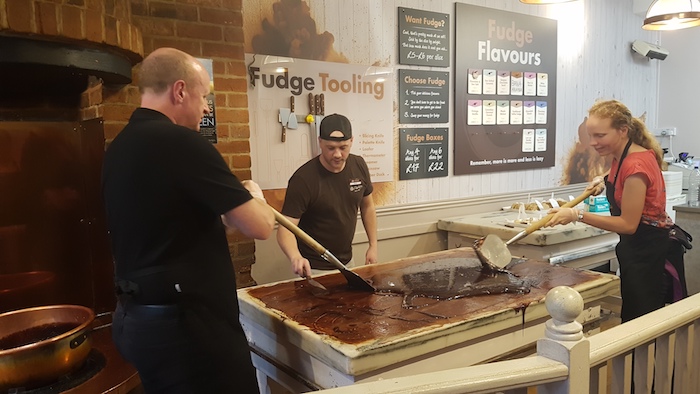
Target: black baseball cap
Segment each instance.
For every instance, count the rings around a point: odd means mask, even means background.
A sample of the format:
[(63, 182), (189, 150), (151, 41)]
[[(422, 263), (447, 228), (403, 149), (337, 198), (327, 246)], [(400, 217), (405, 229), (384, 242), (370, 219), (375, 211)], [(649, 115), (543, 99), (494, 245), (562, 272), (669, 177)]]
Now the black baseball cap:
[[(330, 114), (332, 115), (325, 116), (321, 122), (320, 127), (320, 138), (325, 140), (338, 141), (344, 141), (352, 138), (352, 133), (351, 124), (347, 117), (339, 114)], [(332, 133), (337, 131), (343, 134), (342, 136), (331, 136)]]

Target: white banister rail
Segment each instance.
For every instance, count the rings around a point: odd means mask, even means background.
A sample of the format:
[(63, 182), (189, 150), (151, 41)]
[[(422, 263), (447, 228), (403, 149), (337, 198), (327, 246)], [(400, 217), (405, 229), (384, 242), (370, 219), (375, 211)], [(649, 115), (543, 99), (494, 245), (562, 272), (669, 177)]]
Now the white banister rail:
[(417, 375), (357, 384), (321, 391), (330, 394), (370, 394), (408, 393), (441, 394), (505, 392), (510, 393), (525, 393), (528, 387), (538, 387), (538, 393), (568, 394), (577, 393), (630, 393), (634, 381), (634, 392), (677, 393), (700, 393), (700, 293), (633, 320), (587, 338), (582, 338), (581, 325), (574, 320), (583, 309), (583, 300), (575, 290), (560, 285), (548, 293), (545, 303), (552, 318), (546, 322), (545, 338), (538, 340), (536, 356)]
[[(592, 366), (598, 365), (611, 358), (629, 351), (639, 345), (654, 341), (654, 339), (665, 334), (673, 333), (676, 328), (686, 326), (698, 320), (700, 313), (700, 295), (695, 295), (633, 320), (627, 324), (618, 325), (589, 338), (591, 349), (590, 361)], [(632, 332), (629, 327), (635, 327)]]
[(568, 373), (568, 369), (564, 364), (539, 356), (527, 358), (527, 363), (520, 360), (510, 360), (498, 362), (498, 368), (494, 368), (491, 364), (486, 364), (406, 377), (387, 379), (320, 391), (325, 394), (360, 394), (381, 393), (385, 394), (404, 393), (436, 394), (489, 393), (566, 380)]
[(627, 392), (634, 380), (635, 391), (645, 393), (652, 392), (652, 385), (655, 393), (700, 393), (700, 381), (697, 372), (693, 374), (693, 364), (697, 370), (700, 363), (700, 295), (695, 295), (621, 325), (609, 329), (589, 338), (590, 345), (591, 385), (593, 393), (602, 392), (609, 375), (611, 392)]

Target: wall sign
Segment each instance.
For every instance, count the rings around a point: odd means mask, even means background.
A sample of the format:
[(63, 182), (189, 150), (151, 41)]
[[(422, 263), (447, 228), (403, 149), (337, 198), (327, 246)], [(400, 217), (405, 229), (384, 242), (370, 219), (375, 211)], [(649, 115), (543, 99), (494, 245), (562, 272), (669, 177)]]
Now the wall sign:
[(544, 18), (458, 3), (455, 3), (455, 90), (454, 145), (455, 152), (454, 175), (551, 167), (555, 164), (556, 109), (557, 21)]
[(444, 67), (450, 67), (449, 42), (449, 14), (438, 13), (401, 7), (398, 7), (398, 29), (399, 64)]
[(449, 73), (402, 69), (399, 72), (399, 122), (403, 124), (416, 123), (448, 123), (449, 107)]
[(399, 164), (400, 172), (399, 179), (403, 180), (427, 178), (444, 177), (448, 175), (447, 167), (448, 159), (448, 128), (401, 128), (399, 134)]
[[(264, 189), (286, 188), (289, 179), (299, 166), (318, 154), (318, 129), (323, 116), (337, 113), (345, 115), (352, 123), (353, 141), (351, 153), (361, 155), (366, 161), (373, 182), (394, 181), (394, 130), (392, 124), (394, 77), (392, 68), (317, 61), (268, 55), (245, 54), (248, 67), (248, 95), (251, 149), (254, 153), (251, 165), (256, 181)], [(309, 97), (322, 98), (312, 109)], [(315, 113), (313, 123), (305, 123), (306, 115)], [(293, 128), (288, 121), (292, 115), (298, 120)], [(283, 127), (286, 135), (285, 141), (280, 141)], [(291, 108), (291, 97), (294, 97), (294, 109)]]
[(203, 65), (207, 71), (210, 77), (210, 93), (207, 97), (207, 102), (209, 107), (210, 113), (204, 116), (203, 117), (200, 123), (200, 134), (202, 135), (213, 144), (217, 144), (216, 116), (215, 115), (215, 100), (213, 80), (213, 60), (209, 59), (197, 58)]

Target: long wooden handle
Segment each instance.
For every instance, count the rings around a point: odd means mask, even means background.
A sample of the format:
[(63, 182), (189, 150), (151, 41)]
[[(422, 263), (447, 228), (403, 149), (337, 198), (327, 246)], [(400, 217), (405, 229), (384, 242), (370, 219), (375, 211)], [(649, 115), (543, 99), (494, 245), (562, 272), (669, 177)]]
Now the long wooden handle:
[[(530, 234), (535, 231), (539, 229), (547, 223), (555, 214), (548, 214), (539, 220), (535, 222), (530, 224), (525, 230), (525, 234)], [(567, 208), (576, 206), (591, 195), (594, 189), (586, 190), (586, 191), (574, 199), (568, 202), (561, 206), (561, 208)]]
[(274, 208), (270, 207), (273, 211), (277, 222), (289, 230), (298, 237), (309, 246), (322, 256), (328, 250), (302, 230)]

